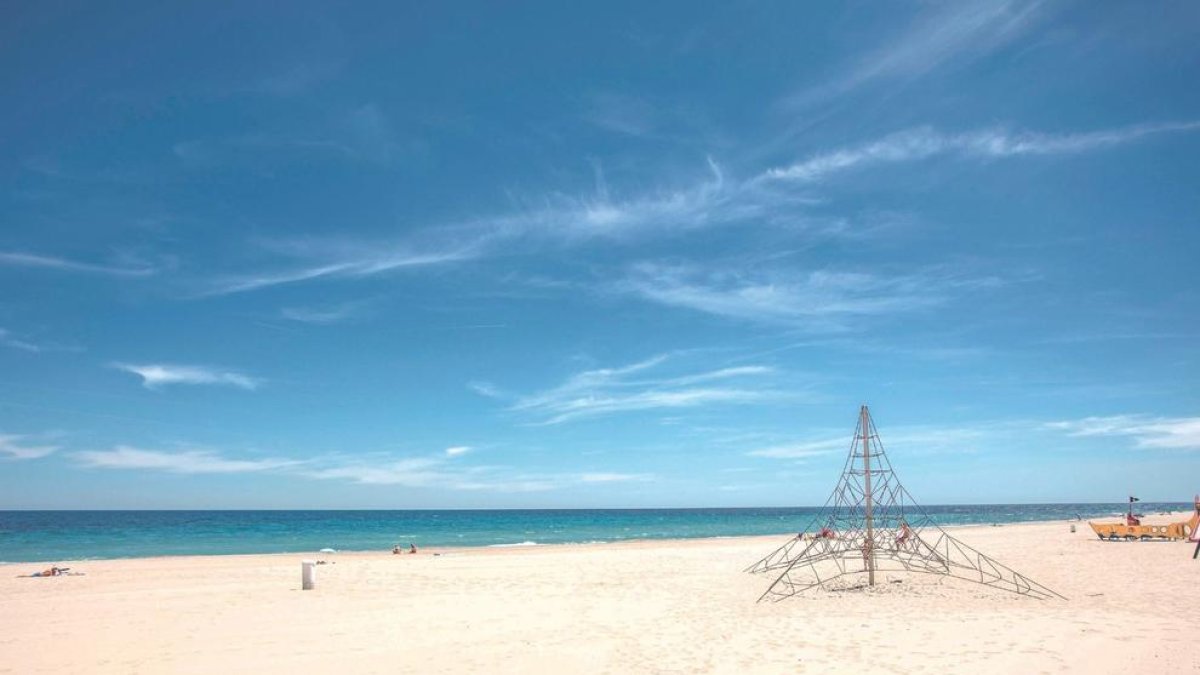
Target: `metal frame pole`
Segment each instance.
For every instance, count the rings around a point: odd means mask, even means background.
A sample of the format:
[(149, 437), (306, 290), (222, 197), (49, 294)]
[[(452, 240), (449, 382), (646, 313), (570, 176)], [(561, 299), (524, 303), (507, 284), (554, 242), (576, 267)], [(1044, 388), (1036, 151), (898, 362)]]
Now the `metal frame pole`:
[(873, 499), (871, 483), (870, 444), (870, 419), (867, 405), (862, 405), (860, 409), (863, 458), (864, 467), (865, 509), (866, 543), (866, 549), (864, 553), (870, 586), (875, 586), (875, 573), (873, 523)]

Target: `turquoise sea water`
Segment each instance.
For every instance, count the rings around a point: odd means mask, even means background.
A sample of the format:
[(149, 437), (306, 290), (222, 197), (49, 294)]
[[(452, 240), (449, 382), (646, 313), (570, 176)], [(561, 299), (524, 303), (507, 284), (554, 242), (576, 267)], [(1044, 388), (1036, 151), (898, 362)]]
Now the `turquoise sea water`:
[[(819, 508), (536, 510), (372, 511), (0, 511), (0, 562), (19, 562), (159, 556), (289, 552), (313, 552), (325, 547), (341, 550), (388, 550), (395, 544), (425, 546), (499, 546), (549, 544), (582, 544), (641, 539), (695, 538), (794, 533), (806, 527)], [(927, 505), (928, 513), (942, 525), (980, 524), (1104, 517), (1124, 512), (1125, 504)], [(1190, 510), (1190, 503), (1143, 503), (1137, 504), (1141, 513)]]

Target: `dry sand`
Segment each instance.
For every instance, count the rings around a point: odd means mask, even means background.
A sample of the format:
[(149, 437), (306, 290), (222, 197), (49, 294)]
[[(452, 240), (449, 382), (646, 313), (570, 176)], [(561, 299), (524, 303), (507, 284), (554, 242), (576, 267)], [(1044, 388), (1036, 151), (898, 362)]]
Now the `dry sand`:
[[(1200, 561), (1191, 560), (1193, 544), (1100, 542), (1082, 522), (1073, 535), (1067, 522), (956, 528), (956, 536), (1068, 597), (1069, 601), (1043, 601), (929, 576), (879, 586), (872, 592), (809, 592), (782, 602), (755, 604), (771, 580), (740, 571), (782, 542), (778, 537), (443, 551), (397, 556), (384, 553), (191, 557), (65, 563), (87, 575), (41, 579), (14, 577), (40, 568), (38, 564), (0, 565), (0, 673), (428, 672), (619, 673), (765, 672), (994, 673), (1181, 673), (1200, 672)], [(300, 560), (315, 556), (337, 563), (318, 567), (317, 589), (300, 591)]]

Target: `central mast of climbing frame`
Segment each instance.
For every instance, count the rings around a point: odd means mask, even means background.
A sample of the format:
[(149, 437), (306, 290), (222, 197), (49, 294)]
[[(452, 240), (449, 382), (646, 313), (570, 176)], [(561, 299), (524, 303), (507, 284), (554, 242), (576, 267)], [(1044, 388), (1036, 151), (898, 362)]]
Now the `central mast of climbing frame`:
[(870, 419), (867, 405), (862, 405), (860, 411), (860, 418), (864, 472), (866, 541), (863, 555), (868, 574), (869, 586), (875, 586), (874, 574), (875, 570), (873, 528), (873, 499), (871, 483), (870, 444)]

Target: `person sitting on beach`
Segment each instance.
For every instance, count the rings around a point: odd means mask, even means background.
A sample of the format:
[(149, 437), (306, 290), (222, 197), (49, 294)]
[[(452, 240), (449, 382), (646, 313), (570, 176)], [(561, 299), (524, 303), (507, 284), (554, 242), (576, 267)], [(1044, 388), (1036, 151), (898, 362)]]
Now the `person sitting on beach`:
[(407, 552), (410, 554), (416, 554), (418, 551), (416, 546), (412, 543), (410, 543), (410, 550)]
[(392, 554), (399, 554), (401, 553), (399, 544), (397, 544), (393, 547), (392, 551)]

